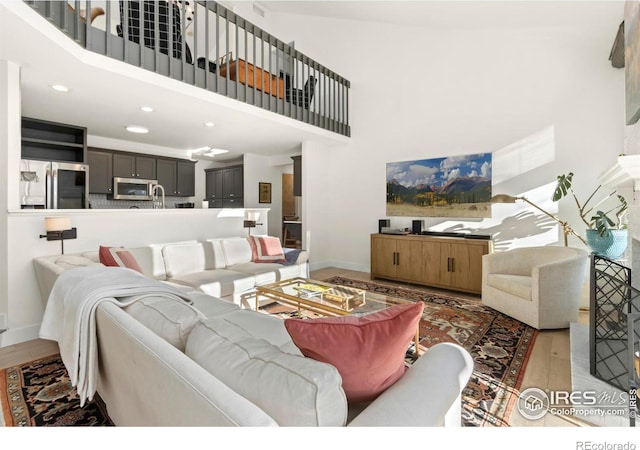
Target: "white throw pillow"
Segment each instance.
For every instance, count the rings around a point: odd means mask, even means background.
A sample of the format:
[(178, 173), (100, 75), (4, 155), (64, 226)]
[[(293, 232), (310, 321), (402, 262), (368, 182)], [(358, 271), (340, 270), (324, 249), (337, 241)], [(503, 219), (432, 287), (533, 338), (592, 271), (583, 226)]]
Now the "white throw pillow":
[(347, 418), (347, 401), (341, 385), (341, 378), (337, 370), (331, 365), (300, 356), (286, 353), (263, 339), (253, 337), (241, 327), (222, 318), (215, 317), (204, 320), (196, 325), (187, 339), (185, 353), (205, 369), (232, 389), (258, 406), (268, 414), (281, 426), (344, 426)]

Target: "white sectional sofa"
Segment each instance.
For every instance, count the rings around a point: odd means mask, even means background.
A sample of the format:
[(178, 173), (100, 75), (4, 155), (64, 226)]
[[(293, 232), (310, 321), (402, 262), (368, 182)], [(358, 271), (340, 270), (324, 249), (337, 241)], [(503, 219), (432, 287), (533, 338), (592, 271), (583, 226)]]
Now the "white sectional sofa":
[[(95, 317), (96, 349), (97, 372), (85, 371), (95, 382), (95, 389), (105, 403), (109, 417), (119, 426), (459, 426), (461, 422), (461, 393), (474, 369), (471, 356), (459, 346), (448, 343), (434, 345), (406, 371), (403, 376), (373, 401), (349, 405), (343, 388), (341, 375), (334, 366), (303, 356), (289, 335), (282, 319), (252, 310), (242, 309), (238, 305), (195, 291), (189, 293), (194, 305), (186, 303), (181, 296), (154, 294), (154, 284), (165, 285), (127, 269), (96, 267), (75, 267), (59, 277), (47, 307), (53, 306), (53, 318), (70, 297), (80, 292), (88, 292), (85, 283), (116, 278), (119, 289), (128, 289), (138, 285), (150, 290), (135, 301), (106, 299), (95, 304)], [(42, 337), (59, 341), (61, 349), (70, 347), (67, 340), (69, 325), (66, 321), (48, 320), (48, 324), (65, 331)], [(123, 274), (114, 271), (125, 271), (135, 281), (120, 285)], [(106, 289), (104, 282), (86, 297)], [(206, 314), (199, 306), (206, 305)], [(84, 391), (90, 399), (92, 392)]]
[[(134, 256), (142, 271), (146, 276), (188, 289), (201, 291), (212, 296), (228, 300), (247, 308), (254, 307), (254, 290), (256, 286), (297, 277), (306, 277), (308, 273), (308, 253), (304, 250), (299, 252), (295, 261), (289, 265), (277, 263), (260, 263), (252, 262), (252, 250), (247, 238), (237, 237), (150, 245), (126, 249)], [(70, 268), (89, 265), (100, 264), (98, 250), (72, 254), (38, 257), (33, 261), (43, 301), (47, 300), (58, 274)]]
[[(110, 418), (119, 426), (461, 426), (461, 393), (473, 372), (473, 361), (468, 352), (458, 345), (446, 343), (433, 346), (410, 367), (402, 377), (372, 402), (350, 405), (346, 398), (338, 370), (329, 364), (304, 357), (289, 335), (282, 319), (249, 309), (203, 292), (225, 293), (229, 297), (242, 298), (242, 291), (256, 284), (290, 276), (306, 275), (307, 254), (300, 254), (298, 263), (291, 266), (249, 265), (243, 243), (225, 239), (163, 245), (129, 250), (134, 253), (145, 275), (126, 269), (102, 268), (95, 253), (37, 258), (35, 265), (45, 301), (57, 279), (55, 299), (67, 299), (71, 292), (86, 292), (82, 284), (89, 282), (88, 271), (96, 271), (100, 280), (119, 278), (113, 270), (124, 271), (135, 279), (133, 285), (185, 286), (194, 304), (188, 304), (178, 297), (147, 295), (125, 306), (110, 298), (97, 303), (95, 309), (97, 357), (96, 391), (105, 402)], [(67, 270), (73, 271), (74, 278), (60, 275)], [(60, 336), (61, 349), (66, 344)]]

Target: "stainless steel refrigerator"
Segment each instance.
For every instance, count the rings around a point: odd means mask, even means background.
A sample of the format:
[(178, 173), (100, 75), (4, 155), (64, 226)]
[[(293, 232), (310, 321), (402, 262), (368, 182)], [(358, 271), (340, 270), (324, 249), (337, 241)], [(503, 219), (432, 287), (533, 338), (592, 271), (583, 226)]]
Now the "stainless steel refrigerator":
[(22, 209), (84, 209), (88, 207), (89, 167), (85, 164), (30, 160), (22, 159), (20, 163), (20, 200)]

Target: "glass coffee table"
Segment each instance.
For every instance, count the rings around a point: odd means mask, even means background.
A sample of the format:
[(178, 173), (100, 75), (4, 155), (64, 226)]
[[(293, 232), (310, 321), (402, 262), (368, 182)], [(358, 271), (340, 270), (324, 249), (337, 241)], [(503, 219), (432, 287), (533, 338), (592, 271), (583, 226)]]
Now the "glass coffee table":
[[(256, 311), (259, 310), (259, 301), (266, 298), (276, 302), (297, 308), (298, 312), (309, 311), (322, 316), (341, 316), (348, 315), (361, 316), (385, 309), (396, 305), (413, 303), (413, 302), (351, 287), (331, 284), (326, 282), (302, 278), (291, 279), (256, 287)], [(415, 346), (414, 354), (419, 355), (419, 324), (414, 341)]]

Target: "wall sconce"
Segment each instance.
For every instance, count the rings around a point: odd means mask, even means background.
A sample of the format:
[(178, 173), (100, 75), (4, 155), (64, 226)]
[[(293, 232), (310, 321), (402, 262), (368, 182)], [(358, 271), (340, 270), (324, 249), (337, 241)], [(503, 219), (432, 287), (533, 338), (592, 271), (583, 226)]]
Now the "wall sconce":
[(560, 220), (559, 218), (552, 214), (546, 211), (526, 198), (524, 197), (516, 197), (504, 194), (497, 194), (490, 199), (490, 203), (514, 203), (519, 200), (529, 204), (557, 222), (561, 225), (563, 229), (564, 245), (568, 247), (568, 235), (572, 234), (578, 238), (582, 243), (586, 245), (586, 241), (572, 229), (572, 227), (565, 221)]
[(243, 227), (248, 228), (248, 232), (249, 236), (252, 228), (256, 227), (256, 225), (264, 225), (261, 223), (257, 223), (257, 220), (259, 220), (260, 214), (260, 212), (252, 211), (248, 211), (245, 215), (245, 219), (243, 223)]
[(64, 254), (64, 239), (77, 239), (77, 228), (71, 228), (71, 221), (69, 217), (45, 217), (45, 228), (46, 234), (40, 236), (40, 238), (45, 238), (49, 241), (56, 240), (61, 240), (61, 253)]

